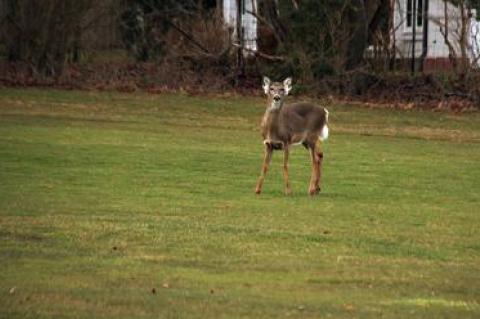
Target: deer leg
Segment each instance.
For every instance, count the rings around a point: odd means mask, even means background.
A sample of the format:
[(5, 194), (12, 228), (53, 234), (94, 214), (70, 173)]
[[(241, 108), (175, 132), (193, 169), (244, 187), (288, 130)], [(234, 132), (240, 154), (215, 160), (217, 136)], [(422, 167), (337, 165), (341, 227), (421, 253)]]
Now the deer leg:
[(309, 189), (309, 193), (310, 195), (314, 195), (318, 193), (318, 188), (317, 190), (319, 178), (319, 164), (318, 157), (316, 153), (315, 147), (311, 147), (309, 150), (310, 152), (312, 164), (312, 172)]
[(272, 149), (271, 145), (266, 144), (265, 147), (265, 151), (264, 160), (263, 162), (261, 174), (259, 178), (257, 183), (255, 192), (256, 194), (260, 194), (262, 189), (263, 183), (270, 164), (273, 152), (273, 147)]
[(324, 156), (322, 151), (321, 150), (317, 150), (316, 152), (317, 162), (318, 160), (318, 165), (317, 169), (318, 169), (317, 175), (316, 186), (317, 193), (320, 192), (321, 188), (322, 170), (323, 162), (323, 158)]
[(288, 169), (289, 149), (287, 145), (284, 148), (283, 168), (283, 171), (285, 183), (285, 193), (286, 195), (290, 195), (292, 192), (290, 187)]
[(320, 186), (322, 177), (322, 171), (323, 157), (323, 153), (320, 142), (317, 138), (317, 140), (313, 145), (313, 151), (315, 158), (316, 163), (317, 161), (316, 170), (314, 184), (317, 195), (320, 192), (321, 188)]

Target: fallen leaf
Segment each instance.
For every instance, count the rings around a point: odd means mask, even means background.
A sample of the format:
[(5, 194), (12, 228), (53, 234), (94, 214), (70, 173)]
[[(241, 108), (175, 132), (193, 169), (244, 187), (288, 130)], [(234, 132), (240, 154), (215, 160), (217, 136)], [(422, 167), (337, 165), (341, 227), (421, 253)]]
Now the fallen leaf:
[(349, 311), (351, 311), (355, 310), (355, 308), (353, 304), (344, 304), (344, 308)]

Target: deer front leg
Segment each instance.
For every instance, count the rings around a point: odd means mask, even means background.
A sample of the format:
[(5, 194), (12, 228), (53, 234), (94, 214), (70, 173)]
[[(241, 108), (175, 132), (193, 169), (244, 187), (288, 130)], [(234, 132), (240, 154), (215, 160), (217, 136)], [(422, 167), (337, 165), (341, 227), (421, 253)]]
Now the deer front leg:
[(284, 150), (283, 167), (283, 171), (285, 183), (285, 193), (286, 195), (290, 195), (292, 192), (290, 186), (289, 179), (288, 168), (289, 150), (288, 145), (285, 145)]
[(255, 192), (256, 194), (260, 194), (262, 190), (263, 183), (270, 164), (273, 152), (273, 148), (269, 144), (265, 144), (265, 151), (264, 160), (263, 162), (261, 174), (259, 178), (257, 183)]

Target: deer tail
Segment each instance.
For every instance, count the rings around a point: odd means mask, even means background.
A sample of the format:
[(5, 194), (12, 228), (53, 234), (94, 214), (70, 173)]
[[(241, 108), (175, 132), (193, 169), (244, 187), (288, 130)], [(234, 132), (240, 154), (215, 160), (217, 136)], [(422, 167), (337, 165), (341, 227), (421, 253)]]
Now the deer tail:
[(326, 141), (324, 140), (328, 139), (329, 134), (328, 121), (328, 117), (329, 113), (327, 109), (325, 108), (324, 107), (325, 115), (325, 122), (320, 135), (319, 138), (322, 141)]

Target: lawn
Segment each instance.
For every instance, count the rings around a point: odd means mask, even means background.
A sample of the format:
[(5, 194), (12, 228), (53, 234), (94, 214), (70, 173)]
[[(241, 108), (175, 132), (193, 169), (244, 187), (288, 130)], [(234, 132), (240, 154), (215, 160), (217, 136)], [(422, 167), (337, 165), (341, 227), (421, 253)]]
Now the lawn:
[(183, 94), (161, 94), (60, 91), (48, 89), (0, 89), (0, 318), (386, 318), (480, 318), (480, 115), (374, 109), (330, 104), (330, 138), (323, 146), (325, 154), (322, 194), (311, 198), (307, 193), (311, 168), (308, 153), (301, 146), (292, 150), (290, 171), (293, 196), (284, 196), (280, 153), (276, 153), (261, 196), (253, 194), (263, 157), (263, 147), (258, 126), (265, 107), (260, 97), (194, 97)]

